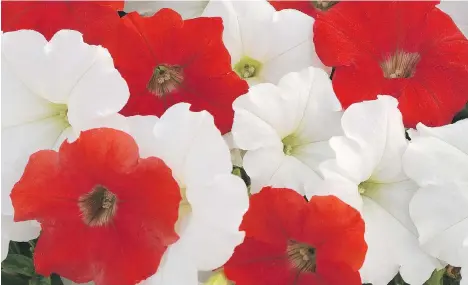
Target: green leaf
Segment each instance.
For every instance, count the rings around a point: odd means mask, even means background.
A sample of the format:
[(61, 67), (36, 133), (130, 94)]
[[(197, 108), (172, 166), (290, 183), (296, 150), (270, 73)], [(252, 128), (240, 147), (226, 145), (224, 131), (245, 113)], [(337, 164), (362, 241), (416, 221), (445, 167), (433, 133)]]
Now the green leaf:
[(1, 278), (1, 284), (12, 285), (28, 285), (28, 277), (22, 276), (24, 275), (9, 274), (5, 272), (2, 271)]
[(11, 254), (7, 256), (7, 257), (2, 263), (2, 271), (7, 273), (14, 274), (20, 274), (31, 277), (34, 276), (34, 272), (35, 272), (32, 258), (18, 254)]
[(428, 281), (426, 281), (425, 285), (443, 285), (443, 279), (445, 272), (445, 268), (438, 270), (434, 270), (434, 271)]
[(51, 284), (54, 285), (64, 285), (62, 281), (62, 280), (59, 275), (53, 274), (51, 276)]
[(32, 277), (29, 282), (29, 285), (51, 285), (51, 279), (50, 277), (46, 277), (38, 275), (37, 275), (33, 277)]

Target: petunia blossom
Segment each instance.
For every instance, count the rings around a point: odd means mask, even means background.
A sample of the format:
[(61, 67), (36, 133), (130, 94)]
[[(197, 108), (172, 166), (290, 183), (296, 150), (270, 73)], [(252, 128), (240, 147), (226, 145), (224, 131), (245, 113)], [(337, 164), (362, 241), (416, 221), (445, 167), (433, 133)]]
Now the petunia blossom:
[(303, 193), (306, 184), (319, 180), (318, 169), (320, 163), (335, 156), (328, 143), (329, 139), (333, 136), (341, 134), (340, 118), (342, 114), (340, 105), (334, 93), (327, 73), (320, 69), (311, 67), (298, 73), (291, 73), (283, 77), (277, 86), (270, 83), (259, 84), (250, 88), (249, 92), (236, 100), (233, 105), (235, 111), (234, 122), (232, 132), (235, 143), (240, 149), (247, 151), (243, 158), (243, 167), (251, 179), (251, 192), (256, 194), (263, 186), (285, 187), (293, 189)]
[(318, 14), (325, 13), (338, 3), (339, 1), (322, 0), (314, 1), (306, 1), (284, 0), (269, 0), (270, 4), (277, 10), (280, 11), (286, 9), (294, 9), (302, 12), (314, 18), (316, 18)]
[(378, 94), (386, 94), (397, 98), (405, 126), (413, 127), (420, 122), (430, 126), (444, 125), (451, 122), (455, 114), (463, 108), (468, 100), (468, 68), (468, 41), (454, 23), (450, 17), (435, 7), (438, 1), (366, 1), (360, 2), (344, 1), (327, 12), (317, 17), (314, 27), (314, 41), (317, 53), (324, 64), (335, 67), (333, 86), (338, 98), (345, 108), (356, 102), (376, 99)]
[(233, 117), (232, 102), (241, 95), (246, 93), (248, 89), (248, 84), (237, 76), (235, 72), (231, 70), (229, 54), (222, 41), (223, 24), (220, 18), (198, 18), (184, 21), (177, 12), (167, 9), (163, 9), (151, 17), (143, 17), (135, 12), (126, 15), (121, 19), (127, 28), (122, 30), (121, 41), (109, 49), (114, 59), (116, 66), (129, 85), (131, 96), (128, 103), (121, 113), (127, 116), (138, 115), (151, 115), (160, 116), (171, 106), (180, 102), (189, 102), (193, 111), (207, 110), (214, 116), (217, 127), (224, 133), (230, 132)]
[(232, 257), (224, 266), (224, 271), (227, 277), (237, 285), (273, 285), (339, 285), (343, 284), (356, 285), (362, 284), (358, 271), (362, 264), (366, 253), (367, 246), (364, 240), (364, 223), (358, 211), (333, 196), (314, 197), (308, 202), (300, 194), (290, 189), (265, 187), (258, 193), (251, 196), (249, 209), (245, 215), (241, 227), (246, 233), (246, 237), (243, 243), (237, 247)]
[(419, 186), (404, 174), (402, 167), (402, 156), (408, 146), (401, 114), (397, 107), (398, 103), (396, 99), (390, 96), (381, 96), (376, 100), (352, 104), (344, 113), (340, 121), (345, 135), (331, 138), (330, 144), (336, 154), (336, 158), (323, 163), (320, 168), (325, 179), (322, 183), (308, 186), (306, 196), (319, 195), (335, 195), (360, 211), (366, 224), (365, 236), (368, 246), (368, 250), (364, 264), (360, 271), (363, 282), (375, 285), (387, 285), (399, 271), (406, 283), (414, 285), (421, 285), (428, 279), (435, 268), (441, 267), (437, 260), (431, 257), (419, 246), (418, 233), (409, 215), (409, 202)]
[(45, 276), (55, 273), (80, 283), (92, 280), (98, 285), (131, 285), (147, 278), (155, 273), (168, 246), (179, 240), (174, 228), (177, 219), (181, 194), (169, 168), (161, 159), (154, 157), (140, 159), (138, 146), (130, 135), (114, 129), (100, 128), (82, 132), (79, 138), (73, 143), (64, 142), (58, 151), (44, 150), (34, 153), (30, 158), (22, 177), (12, 190), (11, 197), (15, 210), (14, 221), (39, 220), (42, 230), (34, 252), (35, 272)]
[(209, 1), (207, 0), (178, 1), (171, 0), (159, 1), (150, 1), (130, 0), (125, 1), (124, 11), (128, 13), (136, 11), (143, 16), (152, 16), (161, 9), (165, 8), (169, 8), (177, 12), (185, 19), (189, 19), (199, 17), (203, 12)]
[(208, 17), (221, 17), (225, 27), (223, 35), (223, 41), (231, 56), (231, 63), (233, 68), (239, 76), (247, 80), (251, 85), (263, 82), (269, 82), (275, 84), (287, 73), (299, 71), (307, 67), (312, 66), (329, 70), (322, 63), (316, 54), (312, 39), (313, 35), (312, 29), (314, 22), (313, 18), (295, 10), (276, 11), (266, 0), (248, 1), (239, 1), (226, 0), (222, 1), (210, 1), (202, 15)]
[(232, 254), (235, 247), (242, 242), (245, 234), (238, 229), (242, 218), (248, 207), (248, 195), (246, 186), (241, 178), (231, 174), (232, 168), (229, 149), (220, 132), (215, 126), (213, 118), (207, 111), (197, 112), (190, 111), (190, 105), (186, 103), (179, 103), (168, 109), (160, 119), (154, 116), (134, 116), (128, 118), (131, 132), (140, 146), (140, 153), (142, 157), (151, 156), (161, 157), (170, 168), (178, 183), (183, 198), (179, 207), (179, 218), (176, 225), (176, 230), (180, 237), (178, 241), (169, 247), (156, 274), (141, 284), (148, 285), (171, 285), (175, 284), (198, 285), (198, 271), (208, 271), (216, 269), (224, 264)]
[[(12, 216), (14, 212), (9, 197), (11, 189), (21, 176), (30, 155), (42, 149), (56, 149), (66, 138), (74, 140), (81, 131), (96, 127), (107, 126), (119, 129), (126, 129), (125, 119), (117, 113), (127, 102), (129, 95), (129, 90), (124, 80), (114, 67), (112, 59), (105, 48), (84, 44), (81, 33), (74, 31), (64, 30), (57, 33), (49, 42), (40, 33), (30, 30), (15, 31), (2, 34), (2, 61), (1, 70), (2, 88), (1, 92), (2, 106), (2, 157), (1, 161), (2, 171), (2, 214)], [(16, 239), (21, 240), (34, 238), (31, 233), (22, 238), (16, 235)], [(30, 229), (38, 234), (38, 229), (35, 227)]]
[[(408, 176), (415, 180), (420, 187), (410, 202), (410, 214), (419, 233), (419, 241), (422, 247), (435, 257), (454, 266), (461, 266), (464, 270), (468, 264), (468, 132), (468, 120), (466, 119), (453, 124), (440, 127), (431, 128), (419, 123), (417, 131), (412, 133), (411, 142), (403, 158), (404, 169)], [(462, 278), (462, 284), (468, 284), (468, 278)]]

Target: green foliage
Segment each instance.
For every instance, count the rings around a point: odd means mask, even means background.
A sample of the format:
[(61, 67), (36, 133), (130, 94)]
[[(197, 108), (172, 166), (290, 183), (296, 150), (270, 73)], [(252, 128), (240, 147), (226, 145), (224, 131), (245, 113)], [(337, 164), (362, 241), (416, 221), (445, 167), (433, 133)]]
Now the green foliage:
[(33, 254), (36, 244), (36, 240), (28, 242), (10, 242), (8, 256), (1, 264), (2, 271), (1, 274), (1, 283), (7, 285), (63, 285), (61, 278), (57, 275), (53, 274), (49, 277), (45, 277), (36, 273), (35, 270), (33, 260)]

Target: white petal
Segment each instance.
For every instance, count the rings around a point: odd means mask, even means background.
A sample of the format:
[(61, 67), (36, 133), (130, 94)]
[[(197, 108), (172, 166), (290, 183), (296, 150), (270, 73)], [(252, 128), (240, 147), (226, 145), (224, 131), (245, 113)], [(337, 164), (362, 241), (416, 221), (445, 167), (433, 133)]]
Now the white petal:
[(195, 266), (187, 255), (180, 240), (169, 247), (166, 251), (161, 261), (161, 263), (156, 274), (139, 284), (140, 285), (172, 285), (176, 284), (193, 285), (198, 285), (198, 273)]
[(159, 157), (165, 161), (169, 166), (178, 180), (186, 185), (201, 183), (211, 180), (215, 175), (231, 173), (232, 169), (229, 149), (220, 132), (214, 125), (213, 117), (205, 111), (199, 112), (193, 112), (189, 111), (189, 104), (181, 103), (173, 106), (167, 110), (155, 125), (154, 132), (156, 142), (153, 151), (153, 155)]
[(124, 11), (128, 13), (135, 11), (142, 15), (147, 16), (152, 16), (161, 9), (168, 8), (174, 10), (180, 14), (184, 19), (189, 19), (199, 17), (202, 13), (209, 1), (202, 1), (198, 0), (192, 1), (150, 1), (130, 0), (126, 0), (124, 7)]
[[(27, 123), (46, 118), (59, 113), (60, 109), (56, 106), (33, 92), (28, 86), (24, 84), (25, 80), (27, 79), (21, 78), (21, 70), (14, 71), (9, 59), (2, 53), (1, 75), (2, 85), (1, 95), (2, 105), (2, 128), (15, 126), (20, 124)], [(3, 39), (5, 42), (5, 37)]]
[(362, 211), (362, 206), (363, 202), (361, 197), (359, 194), (357, 186), (352, 182), (342, 177), (335, 179), (329, 179), (320, 181), (317, 183), (311, 183), (306, 185), (306, 197), (310, 200), (314, 196), (320, 196), (333, 195), (339, 198), (344, 202), (353, 207), (359, 211)]
[(292, 133), (296, 127), (297, 117), (300, 115), (295, 112), (299, 107), (299, 103), (296, 98), (290, 97), (279, 88), (271, 84), (260, 84), (250, 88), (249, 92), (235, 100), (233, 104), (233, 108), (235, 112), (232, 132), (235, 142), (241, 149), (248, 150), (253, 150), (262, 147), (275, 145), (281, 143), (281, 139)]
[(436, 184), (454, 181), (467, 181), (466, 175), (468, 167), (468, 155), (456, 148), (434, 137), (419, 136), (412, 140), (403, 158), (403, 165), (406, 174), (420, 185), (423, 186), (431, 184)]
[(468, 236), (468, 183), (449, 183), (442, 186), (429, 186), (421, 188), (415, 195), (410, 204), (410, 210), (411, 216), (418, 230), (420, 237), (420, 241), (424, 248), (434, 256), (454, 266), (460, 266), (463, 261), (462, 250), (465, 246), (464, 243)]
[(129, 97), (129, 90), (125, 81), (114, 67), (112, 58), (106, 49), (92, 46), (94, 49), (92, 55), (94, 59), (93, 63), (81, 75), (80, 79), (71, 91), (68, 103), (68, 119), (70, 123), (75, 129), (82, 130), (90, 124), (87, 122), (114, 114), (120, 111), (127, 102)]
[[(415, 285), (422, 285), (430, 276), (433, 270), (439, 266), (438, 261), (426, 254), (420, 247), (416, 236), (409, 230), (405, 226), (377, 201), (364, 197), (363, 216), (366, 226), (365, 238), (368, 245), (368, 249), (364, 264), (360, 271), (364, 282), (376, 285), (384, 285), (389, 283), (399, 270), (406, 282)], [(406, 205), (402, 204), (400, 212), (406, 211)]]
[[(379, 96), (379, 99), (372, 101), (366, 101), (351, 105), (344, 113), (342, 119), (342, 124), (343, 130), (347, 139), (342, 138), (330, 142), (337, 155), (337, 162), (339, 166), (349, 173), (354, 173), (351, 177), (359, 178), (364, 181), (370, 178), (375, 181), (386, 182), (393, 182), (405, 179), (401, 164), (402, 156), (407, 146), (401, 114), (397, 108), (397, 101), (393, 97), (387, 96)], [(349, 156), (352, 152), (355, 158), (351, 161)]]
[[(248, 198), (248, 194), (246, 186), (242, 179), (231, 174), (217, 175), (207, 184), (199, 186), (187, 188), (187, 198), (191, 206), (193, 219), (202, 221), (214, 229), (225, 229), (237, 233), (244, 214), (247, 210), (249, 203)], [(206, 235), (208, 232), (204, 232)]]
[(8, 128), (2, 130), (2, 158), (1, 162), (2, 166), (2, 212), (12, 214), (13, 211), (9, 195), (14, 185), (21, 177), (30, 155), (42, 149), (52, 149), (55, 145), (61, 134), (67, 127), (67, 123), (62, 119), (54, 117), (31, 123)]
[[(84, 122), (82, 125), (83, 130), (86, 130), (96, 128), (110, 128), (122, 131), (127, 133), (130, 131), (130, 127), (128, 123), (127, 118), (122, 115), (118, 113), (114, 113), (106, 116), (98, 117), (88, 121)], [(149, 134), (151, 137), (151, 131)]]
[(216, 176), (211, 183), (197, 187), (187, 187), (187, 198), (192, 208), (192, 214), (185, 229), (182, 234), (182, 241), (187, 253), (191, 255), (191, 259), (196, 265), (198, 270), (213, 270), (223, 265), (231, 256), (235, 247), (243, 241), (244, 233), (238, 230), (244, 214), (247, 210), (248, 206), (248, 198), (247, 189), (242, 179), (233, 175), (229, 174)]
[(292, 156), (285, 155), (281, 163), (279, 168), (275, 171), (273, 175), (270, 179), (268, 184), (263, 186), (270, 185), (274, 187), (283, 187), (293, 189), (303, 196), (305, 193), (306, 185), (316, 183), (321, 180), (317, 173), (296, 158)]
[(158, 117), (154, 116), (132, 116), (127, 118), (127, 123), (129, 126), (130, 130), (129, 132), (135, 140), (139, 148), (140, 157), (145, 158), (151, 156), (156, 143), (156, 140), (153, 134), (154, 127), (158, 121)]
[(258, 193), (264, 186), (271, 186), (270, 181), (273, 176), (280, 166), (284, 159), (284, 154), (280, 145), (276, 147), (272, 147), (257, 149), (259, 150), (249, 151), (244, 155), (243, 166), (247, 174), (251, 178), (250, 193)]
[(456, 122), (456, 123), (443, 126), (439, 127), (428, 127), (420, 123), (417, 126), (418, 134), (421, 136), (432, 136), (437, 138), (457, 148), (466, 154), (468, 154), (468, 119), (464, 119)]
[[(311, 67), (303, 69), (299, 72), (289, 73), (281, 79), (278, 85), (288, 97), (295, 97), (300, 107), (294, 111), (300, 115), (295, 119), (294, 132), (302, 144), (329, 140), (333, 136), (341, 135), (342, 131), (341, 127), (342, 107), (333, 90), (331, 81), (323, 70)], [(291, 114), (291, 120), (294, 118)]]
[[(47, 72), (43, 72), (47, 67), (46, 54), (44, 48), (47, 42), (43, 35), (35, 31), (29, 30), (19, 30), (21, 31), (9, 32), (2, 34), (2, 74), (3, 72), (3, 64), (7, 63), (10, 72), (19, 79), (26, 87), (37, 95), (40, 96), (44, 95), (45, 88), (47, 85)], [(5, 97), (3, 90), (2, 88), (2, 99)]]

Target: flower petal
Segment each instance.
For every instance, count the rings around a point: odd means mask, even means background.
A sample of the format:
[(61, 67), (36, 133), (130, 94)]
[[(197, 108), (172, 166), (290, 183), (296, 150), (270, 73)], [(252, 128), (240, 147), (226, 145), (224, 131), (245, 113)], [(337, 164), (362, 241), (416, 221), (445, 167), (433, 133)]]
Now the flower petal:
[(168, 164), (179, 181), (185, 185), (190, 185), (203, 183), (211, 180), (216, 174), (226, 174), (232, 172), (232, 165), (230, 159), (230, 153), (227, 145), (223, 139), (220, 132), (214, 125), (213, 117), (205, 111), (199, 112), (193, 112), (189, 111), (190, 105), (185, 103), (179, 103), (168, 109), (155, 125), (154, 132), (156, 139), (156, 143), (153, 149), (153, 155), (161, 158)]
[(415, 194), (410, 206), (410, 214), (419, 232), (421, 245), (432, 255), (455, 266), (461, 266), (464, 260), (468, 255), (463, 256), (464, 241), (468, 236), (468, 196), (467, 191), (468, 187), (468, 183), (449, 183), (439, 186), (427, 186), (422, 188)]

